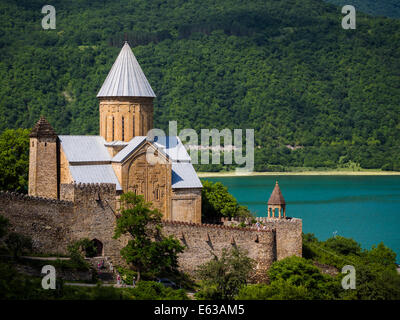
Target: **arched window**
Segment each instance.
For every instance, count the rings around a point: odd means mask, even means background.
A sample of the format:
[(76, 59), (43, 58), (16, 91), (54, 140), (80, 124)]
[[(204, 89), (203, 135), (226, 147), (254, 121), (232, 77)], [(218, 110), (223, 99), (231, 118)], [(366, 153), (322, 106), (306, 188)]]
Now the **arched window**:
[(135, 117), (133, 114), (132, 119), (132, 133), (134, 137), (135, 135)]
[(112, 141), (114, 141), (114, 116), (112, 116)]
[(124, 125), (124, 116), (122, 116), (122, 141), (124, 141), (124, 132), (125, 134), (124, 130), (125, 132)]
[(154, 190), (154, 197), (156, 201), (157, 199), (157, 202), (160, 198), (160, 191), (158, 185), (157, 185)]

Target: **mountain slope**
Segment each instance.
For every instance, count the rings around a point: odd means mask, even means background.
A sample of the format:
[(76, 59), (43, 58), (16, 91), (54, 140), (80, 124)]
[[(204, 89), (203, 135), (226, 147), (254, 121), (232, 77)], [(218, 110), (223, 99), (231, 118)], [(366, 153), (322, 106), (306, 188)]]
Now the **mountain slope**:
[[(367, 168), (400, 169), (400, 21), (383, 18), (373, 18), (358, 12), (357, 30), (342, 30), (338, 8), (318, 0), (254, 0), (243, 2), (238, 0), (202, 1), (161, 0), (148, 2), (143, 0), (98, 1), (76, 0), (53, 1), (57, 14), (57, 30), (42, 30), (40, 24), (42, 1), (0, 2), (0, 129), (32, 126), (41, 114), (45, 115), (59, 134), (98, 134), (98, 104), (96, 96), (122, 45), (125, 33), (157, 97), (155, 101), (155, 126), (167, 129), (169, 120), (178, 120), (178, 128), (254, 128), (256, 143), (256, 170), (271, 169), (271, 165), (321, 167), (334, 167), (339, 163), (356, 162)], [(285, 145), (304, 146), (296, 150), (290, 150)]]

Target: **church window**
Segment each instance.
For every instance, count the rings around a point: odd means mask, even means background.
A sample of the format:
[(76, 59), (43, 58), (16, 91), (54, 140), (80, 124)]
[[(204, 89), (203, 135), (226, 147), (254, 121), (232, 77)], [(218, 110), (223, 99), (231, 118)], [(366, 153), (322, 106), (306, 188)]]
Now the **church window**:
[(154, 195), (155, 193), (155, 200), (159, 200), (160, 198), (160, 190), (158, 186), (155, 188)]
[(124, 116), (122, 116), (122, 141), (126, 140), (124, 138)]
[(114, 141), (114, 117), (112, 117), (112, 141)]

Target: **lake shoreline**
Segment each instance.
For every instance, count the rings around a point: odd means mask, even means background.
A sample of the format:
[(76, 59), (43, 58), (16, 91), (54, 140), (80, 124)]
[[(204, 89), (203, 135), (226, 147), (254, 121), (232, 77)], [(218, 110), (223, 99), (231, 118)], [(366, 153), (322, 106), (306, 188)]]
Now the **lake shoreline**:
[(219, 177), (238, 177), (242, 176), (246, 177), (255, 176), (314, 176), (375, 176), (400, 176), (400, 172), (394, 171), (333, 171), (310, 171), (288, 172), (244, 172), (236, 173), (235, 171), (225, 172), (197, 172), (198, 178)]

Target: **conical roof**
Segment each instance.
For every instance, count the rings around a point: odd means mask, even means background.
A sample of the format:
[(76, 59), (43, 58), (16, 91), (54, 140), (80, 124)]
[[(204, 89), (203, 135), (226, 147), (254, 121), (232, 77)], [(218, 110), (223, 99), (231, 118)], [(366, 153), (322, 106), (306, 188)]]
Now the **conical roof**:
[(155, 97), (155, 95), (128, 43), (126, 41), (111, 69), (99, 92), (98, 91), (97, 97)]
[(274, 189), (268, 201), (268, 205), (285, 205), (285, 201), (278, 184), (278, 181), (276, 181), (276, 184)]
[(42, 116), (32, 129), (30, 135), (30, 137), (57, 137), (57, 134), (47, 120)]

